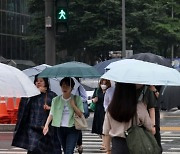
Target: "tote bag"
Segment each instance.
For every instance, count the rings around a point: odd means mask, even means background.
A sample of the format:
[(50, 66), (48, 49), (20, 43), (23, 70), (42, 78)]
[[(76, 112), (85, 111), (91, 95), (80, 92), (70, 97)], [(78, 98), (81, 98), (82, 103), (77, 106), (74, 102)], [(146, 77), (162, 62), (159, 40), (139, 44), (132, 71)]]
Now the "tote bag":
[(80, 118), (77, 114), (74, 114), (74, 116), (75, 128), (78, 130), (83, 130), (87, 129), (88, 125), (83, 113)]

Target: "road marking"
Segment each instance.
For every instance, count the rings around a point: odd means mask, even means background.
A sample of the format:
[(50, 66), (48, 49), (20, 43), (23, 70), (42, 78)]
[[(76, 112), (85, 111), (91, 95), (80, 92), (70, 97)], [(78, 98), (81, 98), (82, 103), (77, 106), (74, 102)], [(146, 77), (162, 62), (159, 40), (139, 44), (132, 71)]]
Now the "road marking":
[(0, 134), (10, 134), (15, 132), (0, 132)]
[(180, 148), (169, 148), (172, 150), (180, 150)]
[(180, 139), (180, 137), (176, 136), (165, 136), (167, 137), (164, 136), (160, 138), (166, 139), (170, 138), (175, 139)]
[(170, 127), (172, 126), (164, 127), (163, 126), (159, 128), (161, 129), (159, 130), (164, 131), (180, 131), (180, 127)]
[(179, 152), (164, 152), (161, 154), (179, 154)]
[(172, 142), (174, 140), (168, 140), (162, 139), (161, 142)]
[(16, 147), (11, 149), (18, 150), (24, 150), (26, 149)]
[(12, 152), (8, 151), (10, 152), (6, 151), (2, 151), (1, 153), (0, 151), (0, 154), (27, 154), (27, 152)]
[(163, 116), (163, 118), (179, 118), (180, 116), (173, 116), (169, 115), (171, 116)]

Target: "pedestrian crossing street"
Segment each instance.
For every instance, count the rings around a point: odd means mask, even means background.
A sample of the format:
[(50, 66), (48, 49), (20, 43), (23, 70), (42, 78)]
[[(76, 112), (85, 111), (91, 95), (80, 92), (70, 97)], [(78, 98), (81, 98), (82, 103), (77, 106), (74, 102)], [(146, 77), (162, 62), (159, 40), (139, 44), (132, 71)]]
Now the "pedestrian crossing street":
[[(163, 149), (163, 154), (180, 154), (180, 132), (171, 132), (164, 131), (166, 132), (161, 132), (161, 136)], [(83, 154), (102, 154), (106, 152), (101, 150), (100, 149), (102, 142), (102, 141), (98, 135), (94, 134), (91, 133), (90, 130), (86, 130), (88, 131), (83, 131)], [(26, 154), (27, 152), (23, 149), (13, 147), (10, 149), (0, 149), (0, 154)], [(75, 154), (78, 154), (77, 150), (75, 150)]]

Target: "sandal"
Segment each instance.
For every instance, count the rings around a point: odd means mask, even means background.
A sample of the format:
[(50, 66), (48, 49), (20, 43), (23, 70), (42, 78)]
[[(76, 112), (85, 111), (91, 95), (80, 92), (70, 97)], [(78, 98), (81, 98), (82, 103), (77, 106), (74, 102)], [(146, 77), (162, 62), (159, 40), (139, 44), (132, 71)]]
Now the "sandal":
[(81, 146), (77, 146), (77, 150), (79, 154), (82, 154), (83, 153), (83, 149), (82, 144)]

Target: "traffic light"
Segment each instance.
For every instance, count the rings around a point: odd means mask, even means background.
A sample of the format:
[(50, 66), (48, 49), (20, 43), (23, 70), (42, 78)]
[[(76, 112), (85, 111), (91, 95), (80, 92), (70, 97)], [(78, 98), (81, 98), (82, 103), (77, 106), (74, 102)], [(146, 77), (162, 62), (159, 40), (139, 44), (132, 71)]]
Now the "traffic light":
[(67, 32), (68, 30), (68, 0), (56, 0), (56, 33), (57, 35), (61, 33)]

